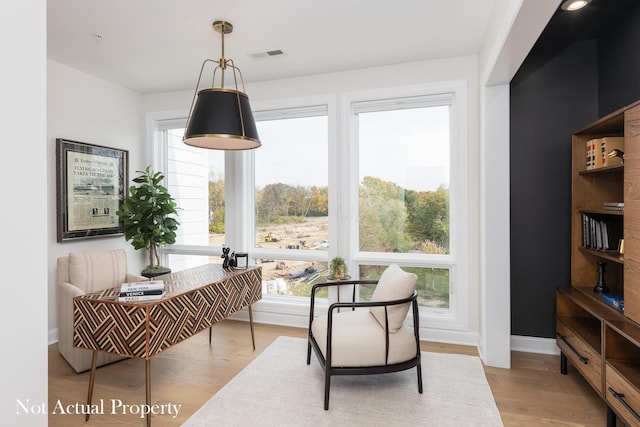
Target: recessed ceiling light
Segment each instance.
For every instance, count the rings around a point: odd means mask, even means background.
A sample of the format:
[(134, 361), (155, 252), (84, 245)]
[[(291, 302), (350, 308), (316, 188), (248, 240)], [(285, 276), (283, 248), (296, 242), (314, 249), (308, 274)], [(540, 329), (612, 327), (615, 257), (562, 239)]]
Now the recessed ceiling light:
[(592, 0), (566, 0), (562, 3), (561, 7), (563, 10), (570, 11), (575, 11), (583, 8)]

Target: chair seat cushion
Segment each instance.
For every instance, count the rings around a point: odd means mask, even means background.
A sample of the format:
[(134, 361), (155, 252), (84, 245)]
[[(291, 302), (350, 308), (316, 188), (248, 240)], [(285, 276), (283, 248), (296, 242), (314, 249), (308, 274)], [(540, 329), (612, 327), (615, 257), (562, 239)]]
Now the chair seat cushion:
[[(332, 336), (332, 367), (348, 367), (381, 366), (385, 365), (385, 332), (371, 313), (365, 309), (338, 313), (333, 315)], [(397, 332), (389, 335), (390, 348), (388, 364), (400, 363), (413, 359), (417, 354), (418, 349), (413, 331), (410, 327), (404, 325), (399, 328)], [(327, 316), (320, 316), (313, 320), (311, 327), (311, 331), (326, 360)]]

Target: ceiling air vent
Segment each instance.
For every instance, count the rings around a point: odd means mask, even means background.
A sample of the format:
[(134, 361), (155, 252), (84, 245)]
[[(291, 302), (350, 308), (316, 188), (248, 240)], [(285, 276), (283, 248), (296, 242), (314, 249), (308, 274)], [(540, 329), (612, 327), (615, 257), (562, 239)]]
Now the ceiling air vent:
[(284, 51), (280, 49), (274, 49), (276, 50), (261, 51), (257, 52), (249, 53), (249, 56), (255, 59), (260, 59), (272, 57), (285, 55)]

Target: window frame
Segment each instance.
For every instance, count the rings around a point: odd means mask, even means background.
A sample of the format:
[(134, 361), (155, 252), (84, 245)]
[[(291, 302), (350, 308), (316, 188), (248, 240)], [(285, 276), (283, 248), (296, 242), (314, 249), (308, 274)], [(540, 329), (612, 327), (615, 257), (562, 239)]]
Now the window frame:
[(348, 233), (348, 249), (344, 253), (350, 253), (350, 271), (358, 271), (361, 265), (386, 265), (393, 262), (405, 267), (448, 268), (450, 277), (449, 309), (419, 307), (422, 325), (428, 324), (430, 329), (468, 330), (469, 319), (468, 236), (468, 200), (467, 151), (467, 94), (466, 81), (460, 80), (414, 86), (344, 93), (341, 97), (341, 115), (343, 138), (347, 143), (341, 145), (339, 156), (345, 159), (346, 165), (341, 166), (348, 174), (346, 190), (342, 195), (341, 205), (348, 207), (349, 212), (359, 212), (359, 169), (358, 113), (362, 112), (390, 110), (394, 105), (400, 109), (449, 104), (450, 108), (450, 241), (449, 254), (443, 255), (400, 253), (364, 252), (359, 250), (359, 214), (342, 215), (338, 229)]

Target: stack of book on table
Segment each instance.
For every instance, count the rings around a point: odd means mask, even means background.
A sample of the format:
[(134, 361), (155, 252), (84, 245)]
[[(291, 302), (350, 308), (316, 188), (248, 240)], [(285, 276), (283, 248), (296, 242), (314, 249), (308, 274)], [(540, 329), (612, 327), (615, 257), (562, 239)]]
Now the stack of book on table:
[(163, 280), (153, 280), (151, 281), (146, 281), (128, 282), (121, 285), (118, 301), (130, 302), (143, 301), (155, 301), (163, 298), (165, 294), (165, 288)]

